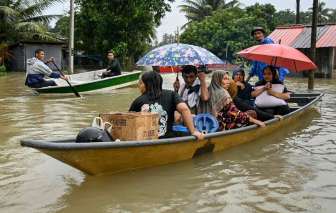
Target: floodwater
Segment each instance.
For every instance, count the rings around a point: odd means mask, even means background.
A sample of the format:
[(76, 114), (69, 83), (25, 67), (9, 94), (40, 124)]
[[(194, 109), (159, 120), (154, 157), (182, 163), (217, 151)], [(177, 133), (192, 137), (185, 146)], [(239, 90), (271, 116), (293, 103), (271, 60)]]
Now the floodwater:
[[(89, 176), (34, 149), (20, 146), (20, 140), (24, 138), (33, 138), (38, 139), (74, 136), (83, 128), (90, 125), (93, 118), (103, 112), (116, 111), (126, 111), (133, 99), (140, 94), (138, 85), (109, 92), (83, 95), (80, 99), (72, 94), (60, 96), (37, 96), (28, 88), (23, 85), (25, 73), (13, 72), (0, 78), (0, 125), (1, 129), (0, 154), (0, 212), (9, 213), (48, 213), (52, 212), (71, 213), (96, 212), (102, 213), (113, 212), (123, 213), (144, 212), (162, 213), (189, 212), (209, 213), (226, 212), (242, 213), (249, 212), (322, 212), (336, 212), (336, 79), (315, 79), (315, 92), (326, 93), (316, 109), (293, 123), (270, 134), (244, 144), (213, 153), (209, 153), (189, 160), (100, 176)], [(284, 81), (290, 91), (307, 92), (307, 78), (288, 78)], [(170, 88), (175, 77), (171, 72), (163, 75), (166, 88)], [(211, 74), (206, 78), (209, 81)]]

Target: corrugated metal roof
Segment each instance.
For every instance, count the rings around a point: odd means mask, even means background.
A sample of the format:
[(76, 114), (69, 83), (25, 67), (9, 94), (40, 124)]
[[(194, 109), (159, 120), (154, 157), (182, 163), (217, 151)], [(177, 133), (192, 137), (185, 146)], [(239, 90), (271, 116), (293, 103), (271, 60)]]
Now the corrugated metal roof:
[(275, 43), (279, 43), (280, 38), (281, 40), (281, 44), (288, 45), (303, 31), (306, 26), (298, 25), (290, 25), (286, 26), (280, 26), (275, 29), (268, 37), (270, 37)]
[[(311, 26), (307, 26), (289, 45), (295, 48), (310, 48), (311, 40)], [(320, 25), (322, 26), (317, 26), (317, 33), (316, 40), (318, 41), (325, 33), (330, 27), (330, 25)], [(317, 45), (316, 47), (318, 47)]]
[(64, 41), (57, 41), (41, 40), (23, 40), (19, 41), (15, 43), (9, 45), (10, 47), (15, 46), (22, 44), (66, 44), (66, 42)]
[(336, 47), (336, 25), (331, 25), (329, 28), (319, 40), (317, 40), (316, 47)]

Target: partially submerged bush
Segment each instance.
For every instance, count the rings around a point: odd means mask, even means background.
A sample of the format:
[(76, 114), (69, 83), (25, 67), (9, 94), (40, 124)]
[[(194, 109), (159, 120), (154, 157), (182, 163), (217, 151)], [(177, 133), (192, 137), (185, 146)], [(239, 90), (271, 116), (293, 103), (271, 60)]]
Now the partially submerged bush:
[(0, 66), (0, 72), (5, 72), (6, 71), (6, 67), (4, 66)]

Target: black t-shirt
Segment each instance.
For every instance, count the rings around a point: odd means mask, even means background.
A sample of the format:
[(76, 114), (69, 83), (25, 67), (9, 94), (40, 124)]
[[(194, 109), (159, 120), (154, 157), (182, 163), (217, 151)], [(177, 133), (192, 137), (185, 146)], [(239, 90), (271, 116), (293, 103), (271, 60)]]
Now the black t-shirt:
[(117, 58), (113, 58), (112, 60), (109, 60), (107, 70), (108, 71), (112, 72), (115, 75), (121, 75), (121, 69), (119, 61)]
[(156, 112), (159, 114), (158, 121), (158, 134), (159, 138), (168, 137), (174, 137), (172, 131), (174, 119), (174, 113), (176, 110), (176, 105), (182, 102), (184, 102), (180, 96), (176, 92), (168, 90), (163, 90), (161, 96), (156, 100), (150, 100), (148, 94), (143, 94), (136, 98), (130, 106), (129, 111), (134, 111), (141, 112), (141, 107), (145, 104), (149, 104), (149, 112)]

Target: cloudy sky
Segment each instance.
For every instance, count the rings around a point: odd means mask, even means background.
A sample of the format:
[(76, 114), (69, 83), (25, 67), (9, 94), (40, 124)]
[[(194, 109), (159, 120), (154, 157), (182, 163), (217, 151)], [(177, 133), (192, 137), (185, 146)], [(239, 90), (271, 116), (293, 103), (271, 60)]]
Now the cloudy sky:
[[(166, 14), (165, 18), (162, 20), (162, 24), (157, 30), (157, 36), (160, 42), (164, 33), (173, 34), (177, 31), (177, 28), (179, 28), (187, 22), (187, 20), (184, 15), (184, 13), (180, 13), (178, 6), (183, 4), (183, 0), (175, 0), (175, 2), (171, 4), (172, 12)], [(270, 3), (275, 6), (276, 10), (278, 11), (286, 9), (289, 9), (296, 12), (296, 0), (240, 0), (240, 2), (246, 6), (254, 5), (257, 1), (260, 4)], [(70, 1), (66, 1), (66, 2), (46, 11), (46, 14), (62, 14), (64, 10), (69, 10), (70, 6)], [(301, 3), (300, 10), (302, 11), (306, 11), (313, 5), (313, 0), (301, 0), (300, 3)], [(336, 0), (318, 0), (326, 3), (326, 7), (336, 9)]]

